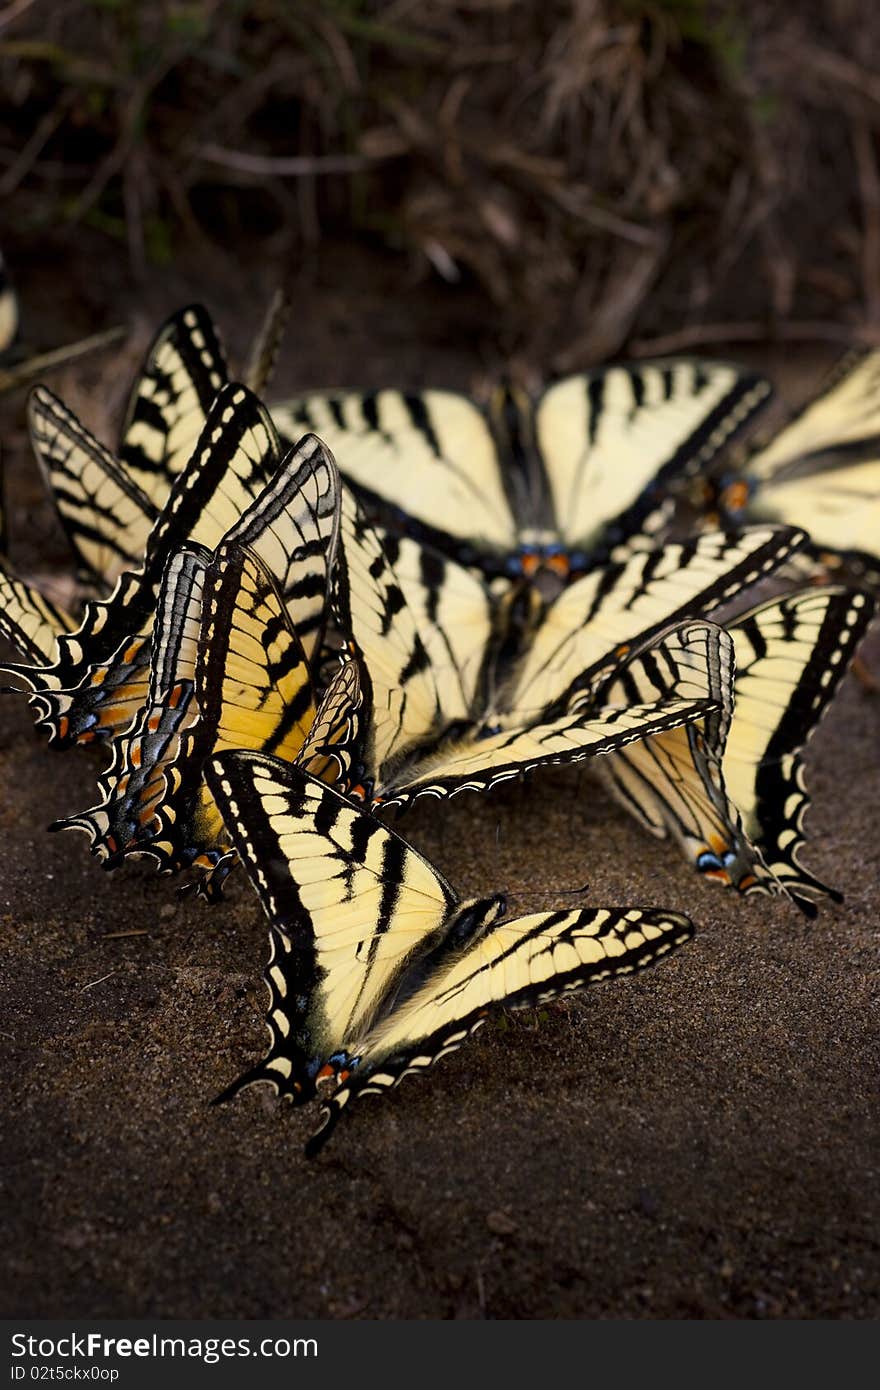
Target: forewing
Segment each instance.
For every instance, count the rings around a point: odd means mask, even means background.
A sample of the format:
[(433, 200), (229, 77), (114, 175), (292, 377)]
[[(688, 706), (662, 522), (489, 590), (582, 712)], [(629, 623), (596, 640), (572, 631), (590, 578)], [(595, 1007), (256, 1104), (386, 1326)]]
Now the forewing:
[(568, 705), (575, 692), (596, 685), (608, 666), (665, 627), (693, 616), (705, 617), (775, 569), (805, 540), (802, 533), (786, 528), (750, 528), (735, 535), (715, 530), (681, 542), (674, 542), (598, 570), (573, 583), (548, 607), (521, 663), (499, 703), (501, 723), (511, 726)]
[(554, 719), (492, 733), (482, 730), (442, 746), (436, 753), (403, 769), (376, 790), (376, 800), (385, 805), (404, 805), (422, 796), (447, 797), (465, 791), (484, 791), (545, 765), (570, 763), (608, 754), (659, 731), (706, 717), (729, 699), (730, 667), (730, 640), (722, 630), (708, 623), (689, 623), (667, 633), (630, 659), (625, 680), (620, 680), (620, 698), (598, 707), (576, 699), (568, 710)]
[(339, 477), (332, 457), (315, 435), (306, 435), (287, 451), (276, 474), (225, 537), (227, 543), (245, 546), (258, 558), (277, 585), (290, 620), (308, 657), (313, 657), (319, 649), (326, 621), (331, 575), (337, 551), (341, 500)]
[(131, 394), (121, 435), (120, 460), (129, 476), (159, 510), (164, 506), (176, 477), (183, 471), (195, 448), (216, 395), (228, 380), (225, 358), (212, 321), (204, 308), (194, 304), (174, 314), (164, 325), (151, 346), (142, 373)]
[(772, 388), (755, 374), (731, 365), (692, 358), (678, 358), (615, 366), (560, 381), (545, 392), (536, 407), (535, 426), (560, 532), (570, 549), (590, 552), (600, 545), (607, 550), (636, 533), (669, 485), (706, 467), (766, 401)]
[(103, 584), (112, 584), (123, 570), (140, 564), (159, 510), (112, 454), (91, 435), (74, 414), (47, 388), (38, 385), (29, 396), (28, 413), (31, 441), (46, 483), (69, 541), (86, 570)]
[[(18, 578), (0, 564), (0, 634), (10, 642), (25, 662), (40, 666), (53, 664), (57, 654), (57, 639), (60, 633), (72, 631), (77, 625), (76, 619), (48, 599), (35, 587)], [(26, 667), (10, 669), (27, 682), (27, 672)], [(11, 668), (0, 667), (4, 671)]]
[(393, 389), (370, 392), (311, 393), (272, 407), (273, 416), (281, 433), (295, 439), (305, 430), (315, 431), (335, 454), (343, 475), (357, 490), (371, 520), (399, 518), (451, 555), (471, 563), (481, 547), (509, 554), (517, 545), (516, 527), (506, 493), (497, 450), (483, 412), (464, 395), (446, 391), (404, 393)]

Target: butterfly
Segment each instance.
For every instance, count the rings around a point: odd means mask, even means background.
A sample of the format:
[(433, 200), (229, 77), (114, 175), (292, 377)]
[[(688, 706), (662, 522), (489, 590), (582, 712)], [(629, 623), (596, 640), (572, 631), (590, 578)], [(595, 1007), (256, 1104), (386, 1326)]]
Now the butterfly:
[[(811, 588), (760, 604), (726, 624), (734, 646), (736, 671), (732, 695), (702, 721), (645, 739), (604, 760), (600, 772), (619, 799), (654, 836), (673, 835), (700, 873), (744, 893), (785, 894), (809, 916), (816, 916), (815, 897), (826, 896), (839, 903), (842, 896), (805, 870), (800, 861), (809, 798), (805, 788), (801, 751), (831, 700), (875, 608), (866, 594), (841, 588)], [(624, 697), (613, 679), (606, 690), (609, 699)]]
[[(28, 399), (29, 430), (34, 451), (63, 528), (79, 560), (83, 577), (91, 589), (106, 593), (124, 571), (139, 567), (173, 482), (192, 453), (214, 397), (226, 380), (225, 360), (210, 319), (199, 306), (190, 306), (172, 317), (155, 338), (129, 402), (118, 458), (105, 448), (49, 389), (37, 385)], [(56, 638), (77, 629), (79, 622), (35, 588), (8, 574), (9, 587), (0, 593), (0, 626), (25, 660), (36, 666), (51, 666), (57, 654)], [(37, 613), (40, 621), (39, 648), (32, 644)]]
[[(334, 761), (318, 750), (332, 741), (336, 762), (343, 760), (340, 726), (325, 727), (329, 705), (315, 706), (308, 658), (320, 650), (327, 591), (337, 532), (336, 473), (330, 458), (315, 439), (306, 438), (288, 454), (278, 473), (212, 552), (194, 545), (176, 550), (167, 561), (158, 601), (146, 701), (129, 730), (114, 741), (111, 763), (98, 784), (102, 799), (94, 806), (53, 826), (85, 831), (98, 858), (111, 868), (128, 853), (149, 854), (166, 873), (196, 865), (212, 872), (228, 850), (221, 823), (201, 778), (202, 763), (213, 750), (224, 747), (267, 748), (319, 770)], [(229, 864), (212, 878), (212, 891), (219, 890)]]
[[(219, 748), (243, 748), (275, 752), (350, 790), (365, 757), (376, 756), (376, 741), (388, 733), (383, 719), (371, 720), (374, 685), (370, 670), (355, 658), (344, 661), (318, 702), (303, 649), (272, 575), (247, 548), (226, 541), (208, 563), (181, 552), (169, 564), (159, 604), (157, 630), (162, 635), (154, 652), (149, 698), (129, 734), (117, 741), (99, 805), (58, 824), (88, 832), (95, 853), (111, 867), (126, 853), (150, 853), (167, 872), (195, 864), (212, 872), (200, 887), (214, 897), (231, 865), (220, 820), (201, 778), (205, 762)], [(548, 725), (433, 753), (432, 723), (422, 729), (418, 750), (381, 791), (396, 805), (423, 795), (449, 795), (466, 787), (489, 786), (538, 765), (593, 756), (641, 735), (644, 730), (669, 727), (715, 707), (729, 674), (724, 635), (705, 624), (686, 624), (653, 643), (650, 652), (633, 656), (631, 666), (644, 664), (646, 677), (639, 700), (589, 719), (575, 709)], [(392, 762), (400, 758), (395, 744), (382, 743)]]
[(739, 474), (723, 475), (713, 503), (729, 522), (773, 520), (795, 525), (808, 531), (814, 550), (831, 552), (831, 568), (837, 568), (840, 555), (856, 576), (880, 583), (880, 351), (846, 356), (821, 393), (768, 443), (750, 452)]
[(306, 1148), (313, 1155), (327, 1139), (337, 1118), (355, 1095), (381, 1093), (460, 1046), (496, 1008), (526, 1008), (656, 962), (693, 936), (689, 918), (662, 909), (604, 908), (539, 913), (507, 919), (503, 896), (465, 901), (407, 841), (301, 769), (260, 753), (226, 752), (209, 761), (206, 777), (271, 925), (271, 958), (268, 966), (270, 1050), (260, 1063), (217, 1099), (223, 1100), (253, 1082), (265, 1081), (298, 1106), (314, 1097), (325, 1081), (337, 1086), (324, 1105), (322, 1126)]
[(58, 659), (45, 666), (12, 665), (2, 668), (20, 678), (30, 690), (37, 726), (47, 729), (51, 743), (61, 747), (111, 736), (126, 728), (146, 697), (155, 602), (168, 554), (186, 542), (212, 550), (277, 473), (282, 463), (279, 440), (269, 417), (257, 399), (243, 387), (230, 383), (217, 395), (188, 466), (176, 477), (167, 501), (149, 533), (140, 566), (121, 573), (109, 598), (89, 600), (76, 630), (57, 634)]
[[(117, 455), (110, 453), (51, 391), (39, 385), (30, 395), (28, 408), (31, 442), (62, 526), (80, 562), (81, 578), (89, 589), (106, 594), (123, 570), (139, 566), (151, 533), (178, 476), (192, 455), (216, 395), (228, 381), (228, 370), (217, 332), (207, 311), (201, 305), (190, 305), (171, 316), (157, 333), (130, 396)], [(271, 372), (286, 301), (277, 295), (254, 345), (249, 376), (262, 385)]]
[(647, 543), (669, 513), (663, 502), (669, 485), (704, 468), (730, 441), (767, 399), (771, 387), (755, 374), (726, 364), (683, 358), (605, 368), (558, 381), (534, 400), (506, 387), (495, 393), (486, 412), (464, 394), (439, 390), (309, 393), (270, 407), (282, 436), (314, 430), (338, 457), (344, 476), (355, 488), (370, 520), (384, 523), (492, 576), (531, 576), (542, 568), (563, 579), (603, 562), (627, 543)]
[(88, 582), (106, 591), (123, 571), (139, 564), (160, 512), (116, 458), (88, 432), (71, 410), (43, 385), (33, 388), (28, 400), (29, 432), (34, 452), (61, 523)]

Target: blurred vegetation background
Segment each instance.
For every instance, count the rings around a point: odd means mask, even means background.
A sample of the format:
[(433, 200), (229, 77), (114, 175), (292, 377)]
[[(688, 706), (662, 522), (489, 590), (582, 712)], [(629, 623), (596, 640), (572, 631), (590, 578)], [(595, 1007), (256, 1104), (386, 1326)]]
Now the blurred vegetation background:
[(12, 0), (0, 9), (0, 243), (8, 251), (95, 233), (124, 245), (133, 281), (193, 250), (225, 260), (228, 274), (255, 260), (303, 272), (329, 245), (370, 244), (399, 261), (402, 293), (427, 276), (477, 290), (507, 349), (540, 357), (549, 371), (578, 368), (620, 352), (684, 350), (718, 342), (880, 339), (880, 11), (867, 0), (738, 0), (186, 0)]

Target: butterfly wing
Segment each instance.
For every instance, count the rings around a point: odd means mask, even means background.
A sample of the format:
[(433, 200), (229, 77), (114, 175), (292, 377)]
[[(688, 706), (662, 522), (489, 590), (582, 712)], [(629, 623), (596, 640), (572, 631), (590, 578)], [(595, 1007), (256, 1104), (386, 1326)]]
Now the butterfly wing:
[(362, 696), (358, 663), (344, 658), (328, 685), (316, 711), (314, 720), (295, 761), (313, 776), (329, 785), (348, 785), (359, 743)]
[[(0, 635), (10, 642), (24, 661), (39, 666), (53, 663), (57, 655), (57, 638), (60, 633), (72, 631), (77, 625), (76, 619), (48, 599), (35, 587), (16, 577), (4, 567), (0, 565)], [(15, 672), (27, 682), (27, 673), (25, 665)]]
[[(802, 751), (831, 701), (872, 616), (875, 605), (865, 594), (839, 589), (811, 589), (762, 605), (731, 624), (737, 660), (736, 706), (722, 767), (729, 796), (741, 812), (745, 831), (760, 852), (774, 880), (808, 912), (815, 911), (812, 899), (819, 894), (839, 900), (839, 895), (808, 873), (799, 862), (809, 801), (804, 782)], [(755, 887), (768, 891), (763, 881)]]
[(36, 386), (28, 399), (28, 416), (31, 441), (41, 470), (66, 534), (85, 571), (103, 584), (112, 584), (124, 569), (140, 564), (159, 511), (115, 457), (97, 441), (73, 413), (47, 387)]
[(206, 572), (196, 666), (196, 696), (198, 717), (182, 744), (180, 755), (165, 771), (166, 792), (157, 811), (157, 842), (164, 871), (175, 871), (195, 865), (209, 872), (199, 887), (204, 896), (215, 898), (231, 867), (230, 842), (221, 813), (204, 779), (204, 767), (211, 754), (228, 749), (260, 750), (289, 761), (297, 758), (315, 719), (314, 697), (307, 659), (274, 580), (255, 554), (230, 541), (220, 546)]
[(271, 1081), (281, 1093), (303, 1100), (314, 1094), (314, 1080), (329, 1058), (368, 1025), (407, 963), (439, 936), (455, 901), (451, 888), (411, 846), (332, 790), (295, 767), (258, 753), (229, 752), (212, 759), (205, 768), (208, 784), (272, 926), (273, 959), (268, 978), (273, 995), (271, 1052), (239, 1085), (258, 1080)]
[(758, 375), (730, 365), (690, 357), (609, 367), (580, 376), (569, 376), (546, 390), (535, 409), (535, 428), (561, 536), (571, 551), (590, 553), (599, 547), (606, 553), (639, 530), (670, 484), (703, 469), (766, 402), (772, 388)]
[(224, 354), (208, 312), (196, 304), (175, 313), (161, 328), (149, 350), (142, 372), (130, 397), (121, 436), (119, 457), (126, 473), (158, 511), (164, 506), (176, 477), (182, 472), (193, 453), (215, 398), (227, 381), (227, 369)]
[(763, 483), (777, 479), (787, 467), (803, 459), (838, 449), (869, 446), (880, 442), (880, 351), (848, 353), (832, 374), (821, 393), (811, 401), (768, 443), (751, 453), (746, 466), (748, 474)]
[(369, 524), (352, 490), (343, 486), (339, 558), (333, 607), (341, 634), (358, 659), (363, 700), (361, 761), (376, 782), (409, 748), (433, 739), (444, 722), (441, 695), (431, 664), (429, 652), (378, 532)]
[(79, 628), (58, 638), (58, 659), (52, 666), (27, 669), (38, 726), (46, 728), (57, 747), (105, 736), (125, 728), (148, 694), (150, 643), (156, 598), (169, 554), (187, 543), (213, 550), (275, 474), (281, 460), (277, 435), (263, 406), (244, 388), (230, 383), (216, 398), (190, 464), (174, 483), (167, 502), (148, 539), (142, 563), (138, 571), (122, 573), (109, 599), (88, 602)]
[(847, 354), (830, 379), (824, 390), (768, 443), (750, 455), (745, 465), (746, 485), (733, 483), (722, 492), (722, 504), (734, 518), (744, 513), (757, 520), (776, 520), (805, 528), (816, 545), (834, 550), (860, 552), (876, 558), (880, 553), (880, 360), (880, 351)]
[(355, 488), (371, 521), (403, 516), (407, 531), (464, 563), (477, 563), (481, 549), (504, 557), (516, 548), (517, 534), (495, 443), (483, 412), (464, 395), (446, 391), (403, 392), (384, 390), (366, 393), (346, 392), (304, 395), (271, 407), (280, 432), (294, 439), (307, 429), (319, 435), (338, 458), (344, 477)]
[(399, 770), (376, 789), (376, 800), (386, 806), (405, 805), (422, 796), (447, 797), (467, 790), (486, 791), (500, 783), (521, 776), (539, 766), (570, 763), (607, 754), (658, 731), (703, 718), (720, 707), (730, 682), (731, 663), (730, 640), (722, 630), (707, 623), (689, 623), (668, 631), (629, 658), (620, 698), (596, 708), (592, 702), (575, 699), (565, 713), (494, 733), (479, 729), (439, 747), (435, 753)]
[(815, 546), (843, 552), (853, 551), (880, 558), (880, 452), (875, 456), (848, 464), (845, 454), (833, 460), (827, 458), (804, 462), (779, 479), (758, 488), (749, 502), (748, 515), (759, 520), (776, 520), (807, 529)]
[(401, 589), (405, 602), (424, 644), (438, 690), (443, 722), (448, 723), (469, 718), (480, 701), (487, 663), (496, 628), (492, 596), (486, 584), (475, 573), (438, 552), (406, 537), (397, 537), (376, 526), (376, 531)]
[(246, 547), (262, 564), (277, 585), (287, 613), (307, 656), (312, 659), (320, 649), (330, 596), (331, 578), (338, 542), (341, 499), (339, 477), (332, 456), (314, 435), (306, 435), (287, 451), (276, 474), (225, 537), (225, 543)]
[(522, 661), (498, 702), (499, 719), (505, 726), (523, 724), (559, 707), (566, 708), (576, 692), (595, 686), (612, 655), (622, 656), (656, 632), (687, 617), (706, 616), (781, 565), (804, 541), (803, 533), (787, 528), (750, 528), (736, 535), (717, 531), (636, 554), (625, 561), (601, 568), (570, 585), (546, 610)]

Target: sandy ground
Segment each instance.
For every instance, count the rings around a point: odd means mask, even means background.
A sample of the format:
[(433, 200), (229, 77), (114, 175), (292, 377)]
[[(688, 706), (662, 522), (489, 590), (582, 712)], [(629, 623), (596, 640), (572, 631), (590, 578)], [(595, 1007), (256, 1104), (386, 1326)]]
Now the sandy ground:
[[(849, 680), (810, 748), (810, 867), (847, 892), (812, 925), (793, 908), (761, 898), (744, 902), (696, 878), (670, 848), (645, 837), (586, 774), (559, 770), (495, 793), (413, 812), (400, 826), (464, 892), (528, 889), (521, 910), (565, 903), (553, 894), (590, 882), (589, 903), (663, 905), (692, 914), (698, 938), (651, 973), (603, 986), (563, 1006), (498, 1021), (424, 1079), (407, 1081), (391, 1098), (361, 1104), (316, 1163), (301, 1157), (313, 1116), (284, 1109), (261, 1087), (216, 1110), (209, 1100), (263, 1051), (265, 929), (258, 903), (240, 876), (219, 910), (176, 900), (172, 885), (139, 866), (103, 876), (76, 835), (47, 836), (47, 822), (88, 804), (101, 755), (47, 752), (20, 700), (0, 702), (0, 859), (3, 1251), (3, 1316), (491, 1318), (876, 1317), (880, 1311), (878, 1047), (880, 849), (874, 824), (880, 706)], [(463, 385), (496, 363), (468, 300), (409, 284), (395, 297), (388, 262), (365, 262), (352, 290), (338, 256), (304, 289), (279, 384), (428, 379)], [(78, 264), (50, 296), (35, 252), (21, 271), (34, 335), (44, 343), (112, 321), (116, 310)], [(21, 441), (21, 399), (5, 403), (3, 422), (13, 480), (12, 526), (20, 561), (49, 569), (63, 559)], [(244, 275), (234, 294), (157, 275), (140, 301), (151, 322), (199, 291), (243, 352), (261, 277)], [(106, 404), (94, 398), (92, 424)]]

